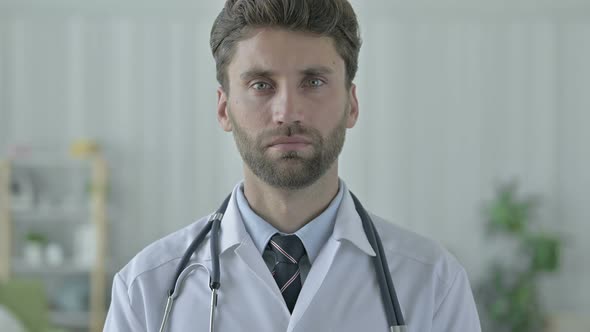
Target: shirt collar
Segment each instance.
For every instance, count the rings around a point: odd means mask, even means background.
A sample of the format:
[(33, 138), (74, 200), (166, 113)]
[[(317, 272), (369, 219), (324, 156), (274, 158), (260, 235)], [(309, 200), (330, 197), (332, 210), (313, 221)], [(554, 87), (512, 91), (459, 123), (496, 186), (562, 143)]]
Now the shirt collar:
[[(323, 246), (333, 232), (337, 214), (344, 195), (344, 185), (342, 181), (339, 181), (339, 189), (337, 194), (326, 209), (322, 213), (293, 234), (297, 235), (302, 241), (311, 264), (314, 261)], [(234, 191), (238, 209), (240, 213), (246, 229), (253, 241), (256, 247), (262, 255), (270, 239), (276, 232), (285, 235), (263, 219), (254, 212), (247, 201), (243, 192), (243, 183), (237, 186), (238, 190)]]
[[(340, 201), (338, 204), (336, 199), (329, 206), (336, 205), (337, 209), (336, 215), (333, 221), (333, 230), (331, 233), (332, 239), (339, 241), (347, 240), (368, 255), (372, 256), (376, 255), (365, 234), (360, 217), (356, 210), (355, 205), (344, 181), (340, 180), (339, 192), (336, 198), (341, 196)], [(238, 197), (242, 187), (242, 182), (235, 186), (229, 203), (221, 225), (220, 242), (222, 253), (249, 238), (255, 238), (247, 232), (245, 226), (246, 222), (242, 218), (238, 205)], [(323, 243), (319, 245), (316, 253), (313, 246), (309, 249), (315, 254), (314, 259), (323, 245)], [(270, 238), (270, 236), (262, 246), (261, 253)], [(249, 208), (247, 201), (245, 205)], [(263, 222), (271, 227), (269, 223)], [(328, 238), (330, 235), (330, 231), (328, 231)]]

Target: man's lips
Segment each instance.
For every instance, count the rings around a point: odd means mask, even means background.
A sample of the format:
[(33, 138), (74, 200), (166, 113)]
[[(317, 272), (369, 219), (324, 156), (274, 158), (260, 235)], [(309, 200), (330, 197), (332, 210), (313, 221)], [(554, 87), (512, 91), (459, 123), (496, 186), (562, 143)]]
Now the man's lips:
[(297, 136), (289, 136), (287, 137), (283, 137), (277, 138), (271, 141), (272, 142), (268, 145), (271, 146), (281, 144), (310, 144), (309, 140), (303, 137)]
[(305, 137), (297, 136), (291, 136), (287, 137), (283, 137), (277, 138), (271, 141), (268, 145), (268, 147), (276, 148), (278, 149), (285, 150), (300, 149), (305, 147), (311, 144), (310, 140), (306, 139)]

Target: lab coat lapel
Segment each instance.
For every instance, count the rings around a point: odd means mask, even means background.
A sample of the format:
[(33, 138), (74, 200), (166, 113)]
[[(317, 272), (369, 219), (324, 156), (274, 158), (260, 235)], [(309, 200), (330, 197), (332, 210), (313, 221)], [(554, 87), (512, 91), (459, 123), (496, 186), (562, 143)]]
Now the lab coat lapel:
[(304, 283), (298, 298), (288, 327), (287, 332), (291, 332), (295, 329), (297, 324), (301, 319), (309, 307), (317, 292), (324, 282), (339, 249), (341, 244), (332, 237), (328, 241), (317, 257)]
[(221, 253), (222, 255), (231, 248), (235, 247), (235, 253), (246, 266), (251, 273), (260, 281), (264, 284), (275, 301), (277, 301), (277, 305), (284, 308), (286, 315), (290, 315), (286, 307), (281, 293), (262, 257), (246, 230), (237, 204), (235, 191), (240, 189), (240, 184), (235, 187), (224, 217), (221, 224)]
[(369, 256), (375, 256), (375, 253), (371, 247), (364, 232), (361, 219), (357, 212), (353, 201), (348, 189), (344, 187), (345, 193), (337, 214), (332, 236), (330, 237), (314, 262), (304, 283), (293, 312), (287, 332), (291, 332), (296, 329), (297, 323), (301, 320), (311, 304), (318, 291), (324, 282), (338, 254), (342, 253), (343, 247), (341, 241), (346, 240), (355, 245), (359, 251)]
[(277, 305), (283, 308), (287, 316), (290, 314), (286, 306), (281, 293), (273, 277), (258, 250), (252, 241), (250, 237), (246, 237), (238, 248), (236, 248), (235, 252), (242, 261), (248, 268), (266, 287), (272, 296), (273, 300), (277, 301)]

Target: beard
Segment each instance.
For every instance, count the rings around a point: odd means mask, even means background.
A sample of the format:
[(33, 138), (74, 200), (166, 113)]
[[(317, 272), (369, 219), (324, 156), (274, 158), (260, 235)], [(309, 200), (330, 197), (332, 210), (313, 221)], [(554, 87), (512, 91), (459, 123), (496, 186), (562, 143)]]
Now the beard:
[[(257, 177), (269, 185), (276, 188), (294, 190), (306, 188), (314, 183), (324, 175), (337, 159), (342, 150), (345, 139), (347, 116), (347, 111), (335, 128), (324, 138), (318, 130), (304, 127), (297, 123), (266, 130), (256, 136), (252, 137), (241, 127), (237, 123), (228, 110), (235, 142), (244, 162)], [(288, 137), (295, 135), (303, 136), (310, 141), (312, 151), (311, 155), (297, 151), (285, 151), (274, 157), (266, 153), (268, 146), (264, 143), (275, 137)]]

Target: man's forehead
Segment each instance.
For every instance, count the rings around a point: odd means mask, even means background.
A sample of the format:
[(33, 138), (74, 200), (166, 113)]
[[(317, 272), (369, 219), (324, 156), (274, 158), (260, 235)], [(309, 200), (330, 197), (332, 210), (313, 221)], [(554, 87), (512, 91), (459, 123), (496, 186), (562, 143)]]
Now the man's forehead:
[(259, 28), (246, 39), (239, 41), (236, 46), (236, 50), (229, 66), (235, 74), (242, 75), (247, 72), (260, 71), (258, 72), (278, 73), (284, 71), (302, 73), (315, 71), (327, 74), (335, 73), (344, 70), (344, 61), (336, 50), (332, 38), (311, 33), (288, 31), (283, 29), (265, 28)]

